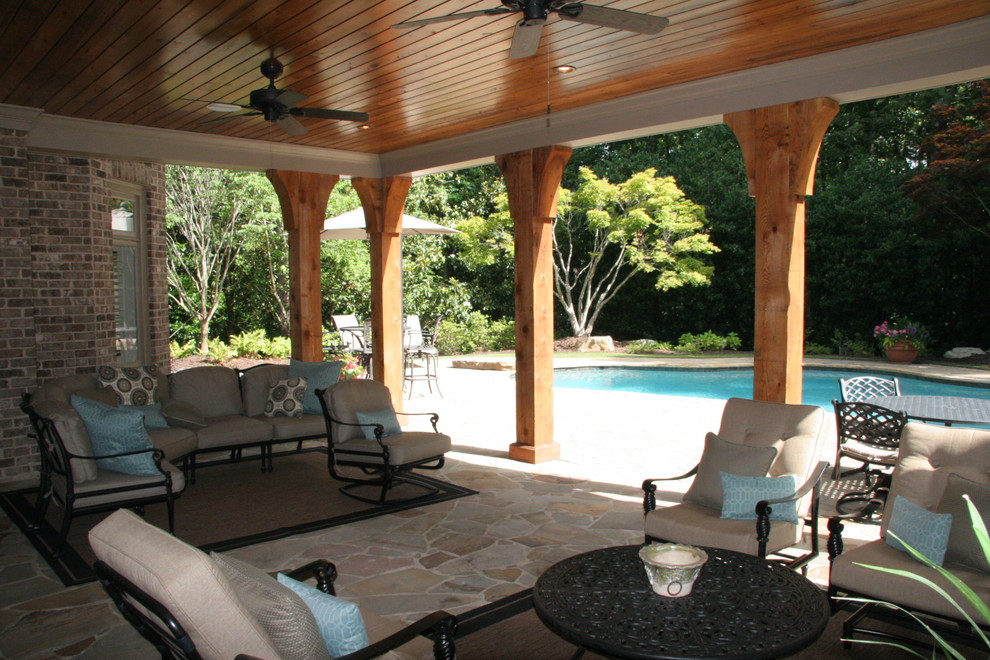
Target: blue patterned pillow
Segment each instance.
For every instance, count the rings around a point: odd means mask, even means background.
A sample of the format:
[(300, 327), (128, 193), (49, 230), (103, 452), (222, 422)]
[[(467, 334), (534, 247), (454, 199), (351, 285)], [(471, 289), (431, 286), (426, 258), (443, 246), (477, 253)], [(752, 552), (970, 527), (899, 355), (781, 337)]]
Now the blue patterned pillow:
[[(886, 543), (895, 549), (906, 552), (906, 544), (938, 566), (942, 565), (946, 552), (953, 516), (949, 513), (935, 513), (915, 504), (900, 495), (895, 499), (887, 530)], [(900, 540), (893, 538), (891, 533), (895, 534)]]
[(322, 408), (315, 392), (318, 389), (326, 389), (338, 381), (343, 363), (339, 361), (329, 362), (305, 362), (292, 359), (289, 366), (288, 375), (289, 379), (302, 377), (308, 381), (303, 401), (303, 412), (311, 414), (322, 415)]
[[(390, 408), (372, 412), (356, 412), (355, 414), (359, 424), (365, 425), (376, 424), (381, 424), (384, 428), (383, 437), (401, 434), (401, 427), (398, 422), (394, 410)], [(362, 431), (365, 437), (370, 440), (376, 439), (374, 426), (363, 426)]]
[[(73, 394), (70, 402), (82, 419), (90, 439), (94, 455), (98, 456), (153, 448), (153, 443), (145, 428), (145, 415), (141, 411), (128, 409), (124, 407), (114, 407)], [(96, 459), (98, 468), (132, 475), (151, 476), (161, 475), (153, 459), (153, 454), (150, 452), (112, 458)]]
[[(795, 494), (798, 484), (796, 475), (787, 475), (779, 477), (763, 477), (741, 476), (721, 472), (723, 495), (723, 501), (721, 517), (729, 519), (756, 519), (755, 505), (760, 501), (790, 497)], [(795, 501), (771, 505), (770, 519), (784, 521), (799, 524)]]
[(313, 587), (288, 577), (281, 573), (277, 575), (278, 582), (286, 586), (301, 597), (315, 617), (320, 632), (331, 656), (338, 657), (361, 649), (369, 645), (369, 641), (364, 623), (357, 605), (323, 592)]
[(162, 429), (169, 428), (168, 422), (161, 412), (162, 408), (162, 403), (154, 403), (145, 405), (126, 405), (119, 407), (126, 410), (135, 410), (141, 412), (144, 417), (144, 424), (146, 429)]

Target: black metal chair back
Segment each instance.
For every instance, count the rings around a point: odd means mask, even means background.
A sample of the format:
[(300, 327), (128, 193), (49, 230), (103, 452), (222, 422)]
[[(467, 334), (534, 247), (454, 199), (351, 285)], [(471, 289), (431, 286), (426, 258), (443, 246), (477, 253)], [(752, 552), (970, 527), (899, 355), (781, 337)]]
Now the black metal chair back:
[(869, 376), (863, 376), (846, 379), (839, 379), (841, 397), (841, 401), (848, 402), (864, 401), (874, 397), (889, 396), (897, 396), (901, 394), (898, 379)]
[[(903, 413), (865, 402), (843, 402), (833, 400), (836, 417), (837, 439), (837, 449), (832, 479), (863, 471), (866, 482), (865, 489), (844, 494), (835, 505), (840, 513), (846, 513), (845, 508), (854, 503), (866, 503), (862, 510), (864, 517), (868, 517), (880, 511), (885, 501), (893, 466), (896, 461), (902, 433), (908, 419)], [(844, 472), (840, 468), (840, 462), (843, 455), (863, 462), (860, 467)]]
[(904, 426), (907, 422), (907, 418), (903, 413), (865, 402), (833, 401), (836, 417), (838, 441), (840, 446), (846, 442), (853, 441), (883, 449), (897, 449)]

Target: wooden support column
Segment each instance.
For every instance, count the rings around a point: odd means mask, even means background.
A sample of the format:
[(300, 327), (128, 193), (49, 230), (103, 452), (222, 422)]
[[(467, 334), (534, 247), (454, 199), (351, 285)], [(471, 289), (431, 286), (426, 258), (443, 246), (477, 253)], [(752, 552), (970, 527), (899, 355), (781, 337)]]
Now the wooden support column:
[(290, 284), (290, 335), (293, 359), (314, 362), (323, 360), (321, 275), (320, 268), (320, 233), (323, 227), (329, 195), (339, 179), (337, 175), (279, 170), (268, 170), (266, 174), (274, 187), (281, 205), (284, 227), (288, 233)]
[(516, 442), (509, 447), (509, 458), (530, 463), (537, 463), (560, 458), (560, 447), (553, 439), (553, 223), (556, 213), (558, 191), (563, 169), (571, 154), (571, 148), (552, 146), (497, 156), (496, 161), (505, 179), (515, 231), (516, 413)]
[(401, 219), (407, 194), (412, 182), (411, 177), (392, 177), (384, 179), (364, 178), (353, 178), (352, 183), (362, 203), (370, 243), (372, 299), (372, 353), (374, 378), (388, 387), (396, 410), (402, 410), (403, 368), (402, 320)]
[(799, 404), (802, 398), (802, 369), (804, 345), (805, 274), (805, 196), (813, 194), (813, 182), (818, 153), (827, 128), (839, 109), (838, 103), (825, 97), (734, 113), (724, 117), (740, 144), (746, 164), (749, 191), (756, 199), (756, 270), (754, 368), (754, 399)]

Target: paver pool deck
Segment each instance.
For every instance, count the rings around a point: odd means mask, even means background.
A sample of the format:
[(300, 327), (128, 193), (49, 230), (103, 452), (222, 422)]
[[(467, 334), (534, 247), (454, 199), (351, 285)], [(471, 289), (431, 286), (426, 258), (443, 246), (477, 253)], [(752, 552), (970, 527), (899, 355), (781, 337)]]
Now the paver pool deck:
[[(236, 550), (230, 553), (269, 571), (293, 567), (316, 558), (329, 558), (339, 566), (339, 595), (357, 600), (362, 607), (397, 620), (411, 620), (421, 613), (441, 608), (457, 614), (531, 586), (542, 570), (565, 557), (596, 548), (642, 541), (641, 483), (644, 478), (680, 475), (698, 462), (705, 432), (718, 429), (723, 400), (559, 388), (554, 393), (554, 438), (561, 446), (561, 459), (532, 466), (507, 459), (507, 448), (515, 439), (515, 388), (513, 371), (452, 368), (453, 359), (442, 359), (439, 380), (444, 395), (431, 394), (424, 383), (417, 383), (405, 410), (439, 412), (441, 429), (455, 440), (441, 477), (480, 492), (474, 496)], [(0, 656), (7, 658), (153, 658), (157, 655), (117, 614), (96, 583), (64, 588), (15, 526), (0, 513)], [(557, 366), (639, 365), (712, 367), (752, 365), (751, 357), (702, 359), (594, 357), (554, 359)], [(900, 366), (898, 373), (954, 379), (990, 385), (990, 371), (929, 365)], [(808, 359), (806, 365), (890, 370), (885, 362)], [(852, 525), (848, 535), (852, 543), (876, 538), (877, 525)], [(818, 583), (827, 583), (827, 560), (821, 556), (809, 573)], [(661, 501), (676, 502), (687, 483), (659, 494)], [(834, 457), (834, 431), (822, 453), (825, 460)]]

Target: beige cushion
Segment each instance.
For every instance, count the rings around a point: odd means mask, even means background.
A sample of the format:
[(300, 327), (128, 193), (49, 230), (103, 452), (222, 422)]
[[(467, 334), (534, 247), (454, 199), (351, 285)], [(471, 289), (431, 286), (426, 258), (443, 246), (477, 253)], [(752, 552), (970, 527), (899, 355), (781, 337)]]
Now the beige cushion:
[(304, 414), (300, 417), (268, 417), (263, 414), (253, 417), (259, 421), (269, 424), (272, 430), (272, 437), (277, 440), (289, 440), (307, 437), (326, 437), (326, 426), (323, 416)]
[(206, 554), (142, 520), (130, 511), (117, 510), (89, 532), (90, 543), (96, 556), (167, 607), (189, 634), (202, 657), (207, 660), (228, 660), (239, 653), (270, 659), (278, 658), (278, 652), (267, 634), (237, 597), (232, 586), (215, 562)]
[[(376, 381), (364, 379), (353, 379), (338, 382), (326, 390), (326, 396), (332, 416), (339, 421), (351, 424), (358, 424), (357, 411), (371, 413), (392, 408), (392, 400), (387, 387)], [(355, 439), (365, 440), (361, 427), (345, 426), (333, 424), (333, 442), (342, 443)]]
[(943, 513), (950, 513), (953, 517), (944, 562), (957, 564), (966, 568), (990, 574), (990, 565), (973, 529), (973, 523), (963, 494), (968, 495), (985, 524), (990, 523), (990, 484), (966, 479), (956, 474), (951, 474), (936, 511)]
[(217, 417), (242, 414), (243, 408), (240, 389), (239, 378), (235, 370), (220, 366), (200, 366), (176, 372), (169, 376), (170, 392), (171, 398), (193, 404), (203, 412), (207, 419)]
[[(32, 406), (38, 415), (53, 422), (66, 450), (70, 453), (82, 456), (93, 456), (93, 451), (89, 436), (84, 423), (77, 411), (67, 402), (59, 402), (56, 397), (51, 399), (33, 401)], [(77, 484), (82, 484), (97, 477), (97, 468), (94, 460), (70, 459), (70, 466), (73, 482)]]
[(272, 438), (272, 426), (265, 422), (235, 414), (219, 417), (209, 418), (206, 427), (197, 430), (198, 444), (200, 450), (257, 442), (263, 442)]
[(170, 426), (195, 430), (206, 427), (206, 418), (203, 413), (195, 404), (170, 398), (164, 401), (162, 405), (162, 414), (166, 419)]
[(243, 411), (247, 416), (254, 417), (263, 413), (270, 389), (278, 381), (287, 379), (289, 367), (287, 364), (262, 364), (241, 372), (240, 378), (241, 386)]
[(773, 446), (753, 446), (727, 441), (712, 433), (708, 433), (705, 438), (704, 447), (698, 470), (692, 483), (683, 498), (685, 502), (690, 502), (715, 509), (721, 509), (723, 497), (721, 471), (740, 476), (765, 476), (777, 455), (777, 448)]
[[(418, 635), (415, 639), (380, 657), (384, 660), (425, 660), (434, 658), (432, 640)], [(372, 642), (382, 639), (402, 629), (403, 625), (367, 611), (361, 612), (369, 638)]]
[(70, 376), (60, 377), (47, 382), (32, 394), (31, 399), (32, 405), (41, 400), (53, 400), (64, 403), (69, 403), (71, 395), (86, 390), (90, 391), (100, 389), (101, 385), (95, 374), (79, 374)]
[(215, 553), (210, 554), (234, 588), (239, 599), (260, 623), (286, 660), (329, 660), (330, 656), (311, 612), (303, 600), (290, 589), (280, 584), (271, 576), (251, 565), (235, 558)]
[[(682, 503), (658, 509), (647, 514), (645, 518), (645, 533), (649, 536), (671, 542), (726, 549), (757, 556), (758, 548), (755, 519), (723, 519), (719, 510), (690, 503)], [(803, 526), (784, 521), (774, 520), (771, 525), (770, 536), (767, 546), (767, 553), (773, 553), (802, 541)]]
[[(947, 591), (972, 616), (978, 616), (975, 610), (955, 587), (933, 569), (919, 563), (907, 553), (894, 549), (882, 540), (877, 540), (843, 553), (833, 560), (830, 580), (832, 585), (842, 590), (861, 594), (868, 597), (934, 613), (956, 619), (960, 617), (959, 612), (930, 588), (909, 578), (880, 572), (857, 564), (881, 566), (910, 572), (929, 579)], [(990, 602), (990, 574), (973, 571), (957, 565), (945, 564), (945, 568), (968, 584), (984, 602)]]
[(196, 435), (193, 431), (183, 428), (171, 427), (163, 429), (149, 429), (148, 433), (155, 447), (163, 451), (166, 459), (173, 460), (179, 459), (196, 450), (198, 441)]
[[(382, 441), (389, 449), (390, 465), (402, 465), (442, 455), (451, 450), (452, 443), (450, 437), (444, 434), (428, 432), (404, 432), (398, 435), (384, 437)], [(380, 452), (380, 446), (376, 440), (368, 440), (363, 438), (335, 444), (335, 448), (341, 450), (352, 450), (374, 452)], [(360, 461), (372, 464), (379, 464), (383, 462), (380, 456), (342, 456), (341, 459)]]
[[(98, 470), (96, 478), (77, 485), (75, 489), (77, 507), (87, 507), (131, 500), (138, 498), (163, 496), (167, 493), (165, 486), (160, 484), (162, 477), (158, 475), (132, 475), (109, 470)], [(171, 474), (172, 493), (180, 493), (185, 487), (183, 472), (167, 461), (162, 461), (161, 468)], [(145, 483), (149, 484), (147, 488), (107, 493), (89, 496), (90, 493), (124, 487), (138, 486)]]

